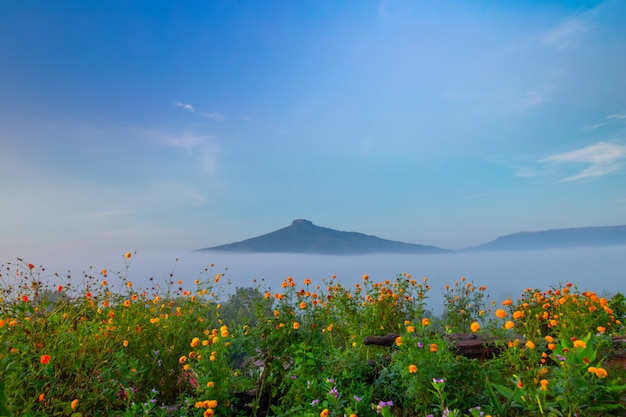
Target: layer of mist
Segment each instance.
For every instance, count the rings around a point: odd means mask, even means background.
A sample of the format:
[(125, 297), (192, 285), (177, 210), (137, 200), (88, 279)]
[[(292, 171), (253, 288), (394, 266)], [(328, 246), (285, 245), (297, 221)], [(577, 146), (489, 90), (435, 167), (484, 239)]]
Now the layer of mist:
[(122, 252), (84, 251), (61, 252), (49, 251), (15, 254), (3, 254), (2, 263), (14, 262), (17, 255), (27, 262), (46, 268), (42, 276), (54, 281), (63, 279), (55, 277), (54, 272), (65, 278), (69, 271), (74, 282), (81, 282), (84, 271), (98, 278), (102, 268), (109, 270), (109, 281), (114, 281), (116, 272), (123, 274), (137, 286), (149, 289), (156, 283), (164, 287), (168, 281), (183, 280), (183, 288), (192, 290), (194, 280), (204, 275), (210, 278), (223, 272), (223, 290), (225, 294), (234, 291), (235, 287), (253, 286), (257, 283), (274, 291), (280, 291), (280, 283), (290, 275), (300, 284), (308, 276), (316, 285), (336, 274), (339, 283), (351, 288), (367, 273), (374, 282), (394, 278), (397, 274), (408, 273), (418, 280), (427, 277), (431, 289), (428, 295), (428, 307), (435, 315), (442, 312), (443, 288), (464, 277), (478, 286), (485, 285), (491, 300), (499, 302), (508, 297), (517, 299), (525, 288), (547, 289), (569, 282), (576, 284), (580, 290), (590, 290), (606, 296), (619, 292), (626, 293), (626, 245), (600, 248), (559, 249), (536, 251), (457, 253), (428, 255), (380, 254), (356, 256), (336, 256), (285, 254), (244, 254), (179, 251), (137, 251), (127, 271)]

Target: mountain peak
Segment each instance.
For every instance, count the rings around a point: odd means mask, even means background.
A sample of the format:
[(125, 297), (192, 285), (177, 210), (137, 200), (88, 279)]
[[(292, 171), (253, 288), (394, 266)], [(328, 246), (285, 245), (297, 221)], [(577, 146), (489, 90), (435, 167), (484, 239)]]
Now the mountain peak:
[(384, 252), (389, 253), (439, 253), (448, 251), (436, 247), (392, 241), (361, 233), (340, 231), (314, 225), (310, 220), (298, 219), (292, 221), (291, 225), (267, 234), (242, 241), (199, 250), (210, 250), (236, 252), (279, 253), (297, 253), (330, 254), (336, 255), (376, 253)]
[(311, 226), (315, 225), (309, 220), (301, 219), (295, 219), (294, 221), (293, 219), (291, 226), (303, 225), (307, 225)]

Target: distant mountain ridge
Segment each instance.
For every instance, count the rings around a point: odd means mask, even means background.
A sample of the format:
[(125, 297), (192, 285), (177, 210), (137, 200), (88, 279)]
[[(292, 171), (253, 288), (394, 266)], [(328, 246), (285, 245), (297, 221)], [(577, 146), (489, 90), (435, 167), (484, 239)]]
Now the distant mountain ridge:
[[(362, 233), (341, 231), (314, 225), (310, 220), (295, 219), (290, 226), (262, 235), (241, 241), (217, 246), (200, 249), (197, 251), (210, 251), (260, 253), (307, 253), (311, 254), (352, 255), (375, 253), (405, 253), (418, 254), (449, 253), (453, 251), (433, 246), (393, 241)], [(521, 232), (501, 236), (492, 241), (456, 252), (478, 251), (537, 250), (557, 248), (592, 247), (619, 245), (626, 245), (626, 225), (619, 226), (606, 226), (554, 229), (541, 231)]]
[(521, 232), (501, 236), (492, 241), (465, 250), (469, 251), (519, 250), (536, 250), (556, 248), (591, 247), (621, 245), (626, 245), (626, 225), (620, 226), (607, 226), (572, 228), (554, 229), (541, 231)]
[(289, 226), (270, 233), (233, 243), (212, 247), (200, 249), (200, 251), (216, 251), (270, 253), (298, 253), (348, 255), (375, 253), (443, 253), (449, 251), (434, 246), (422, 245), (401, 242), (388, 240), (356, 232), (347, 232), (316, 226), (310, 220), (297, 219)]

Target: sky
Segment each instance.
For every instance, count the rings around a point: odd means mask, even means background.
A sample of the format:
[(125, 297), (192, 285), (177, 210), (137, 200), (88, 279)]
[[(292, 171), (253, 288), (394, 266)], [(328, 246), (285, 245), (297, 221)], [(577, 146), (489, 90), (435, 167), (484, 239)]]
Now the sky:
[(78, 248), (121, 250), (197, 249), (246, 239), (288, 226), (294, 219), (305, 218), (320, 226), (375, 235), (388, 239), (458, 249), (484, 243), (501, 235), (527, 230), (626, 224), (626, 1), (406, 1), (402, 0), (290, 1), (75, 1), (0, 1), (0, 252), (53, 248), (67, 250)]

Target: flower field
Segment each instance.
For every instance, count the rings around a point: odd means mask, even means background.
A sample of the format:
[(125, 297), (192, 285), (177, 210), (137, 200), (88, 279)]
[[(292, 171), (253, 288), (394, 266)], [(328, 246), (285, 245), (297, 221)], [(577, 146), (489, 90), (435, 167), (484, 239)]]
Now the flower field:
[[(253, 281), (250, 286), (227, 291), (226, 277), (210, 266), (185, 282), (173, 276), (168, 282), (141, 289), (132, 284), (132, 253), (126, 253), (124, 272), (87, 271), (79, 277), (48, 275), (44, 268), (19, 260), (2, 265), (0, 272), (0, 416), (356, 416), (617, 416), (626, 414), (626, 369), (616, 358), (624, 354), (625, 344), (614, 344), (625, 333), (626, 298), (620, 293), (607, 298), (569, 283), (541, 289), (527, 289), (517, 299), (489, 300), (487, 289), (462, 278), (438, 290), (444, 293), (444, 315), (432, 318), (427, 306), (430, 284), (405, 274), (377, 283), (365, 275), (354, 287), (346, 288), (334, 277), (318, 281), (285, 279), (280, 288), (267, 288)], [(452, 334), (479, 338), (498, 348), (496, 355), (476, 360), (458, 353)], [(392, 346), (364, 344), (365, 337), (393, 335)]]

